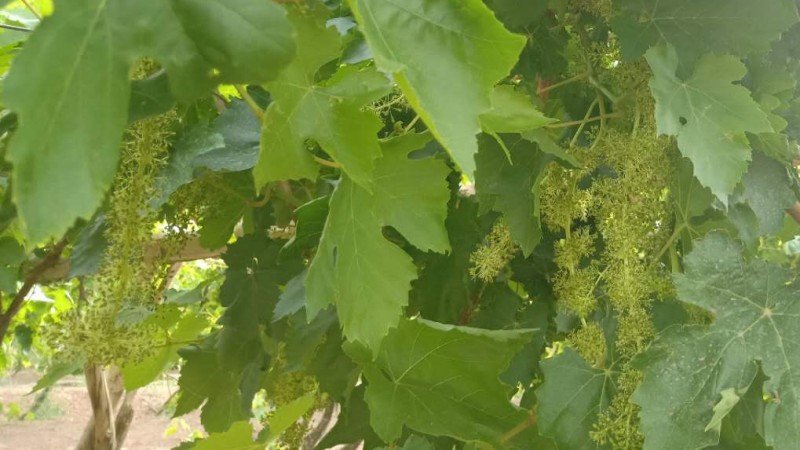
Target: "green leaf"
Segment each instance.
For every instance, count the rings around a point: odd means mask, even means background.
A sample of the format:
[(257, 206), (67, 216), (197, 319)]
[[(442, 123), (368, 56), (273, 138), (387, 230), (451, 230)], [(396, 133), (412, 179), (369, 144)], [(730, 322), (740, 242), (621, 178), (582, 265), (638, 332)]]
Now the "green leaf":
[(392, 75), (414, 109), (464, 173), (471, 178), (475, 171), (474, 156), (478, 151), (476, 137), (481, 128), (480, 116), (490, 110), (492, 90), (495, 84), (508, 74), (516, 63), (525, 41), (524, 37), (509, 33), (481, 0), (465, 0), (457, 2), (434, 0), (350, 0), (349, 3), (379, 67)]
[(281, 250), (279, 257), (282, 259), (297, 256), (316, 247), (321, 237), (326, 219), (328, 214), (330, 198), (327, 196), (321, 196), (301, 206), (295, 211), (296, 222), (296, 230), (295, 234), (284, 246)]
[(492, 221), (482, 227), (478, 215), (478, 203), (465, 199), (458, 202), (451, 202), (445, 224), (451, 242), (452, 250), (446, 254), (428, 254), (423, 268), (418, 278), (412, 284), (412, 290), (410, 294), (410, 313), (419, 313), (424, 319), (445, 323), (457, 323), (461, 318), (461, 313), (476, 293), (478, 288), (469, 273), (470, 265), (469, 256), (480, 243), (492, 225)]
[(369, 421), (370, 412), (364, 399), (365, 389), (365, 385), (361, 384), (355, 388), (345, 404), (342, 405), (343, 410), (337, 418), (336, 424), (334, 426), (317, 445), (316, 449), (326, 449), (343, 444), (354, 444), (364, 440), (364, 448), (368, 449), (377, 447), (382, 441), (370, 426)]
[(252, 425), (247, 421), (239, 421), (231, 425), (230, 429), (224, 432), (212, 433), (206, 438), (198, 441), (190, 448), (193, 450), (263, 450), (267, 447), (267, 442), (254, 442), (253, 437), (254, 431)]
[(337, 399), (345, 399), (349, 394), (359, 377), (360, 372), (355, 364), (344, 352), (342, 348), (343, 339), (339, 328), (332, 325), (307, 368), (308, 373), (314, 376), (319, 384), (319, 389)]
[(764, 444), (763, 437), (763, 425), (765, 405), (763, 394), (763, 386), (765, 378), (760, 370), (755, 380), (744, 395), (739, 394), (740, 398), (738, 402), (723, 421), (722, 426), (720, 443), (719, 447), (710, 447), (715, 450), (766, 450), (771, 449)]
[(306, 316), (304, 312), (298, 313), (291, 321), (290, 328), (284, 337), (286, 356), (284, 370), (288, 372), (302, 370), (316, 357), (316, 350), (325, 339), (328, 331), (337, 321), (337, 317), (332, 307), (323, 311), (309, 322), (305, 320)]
[(711, 420), (705, 427), (704, 431), (714, 430), (718, 433), (720, 433), (722, 428), (722, 423), (725, 417), (728, 416), (741, 399), (740, 395), (732, 388), (721, 391), (721, 399), (713, 408), (714, 414)]
[(539, 213), (538, 184), (551, 158), (540, 152), (534, 144), (522, 139), (507, 147), (510, 153), (511, 163), (495, 140), (484, 136), (479, 139), (480, 150), (477, 156), (476, 190), (483, 208), (494, 210), (503, 214), (513, 239), (519, 245), (526, 256), (530, 255), (543, 236)]
[(506, 133), (524, 133), (557, 121), (547, 117), (535, 108), (527, 95), (514, 89), (511, 85), (500, 85), (494, 89), (491, 100), (491, 109), (480, 115), (481, 126), (484, 131), (491, 134)]
[(800, 289), (791, 270), (758, 259), (746, 264), (739, 247), (719, 234), (712, 234), (696, 245), (695, 249), (685, 260), (685, 274), (674, 277), (680, 301), (706, 309), (715, 316), (711, 326), (678, 326), (667, 329), (635, 363), (644, 373), (644, 381), (632, 398), (641, 407), (641, 426), (645, 436), (645, 449), (695, 449), (715, 444), (719, 439), (719, 430), (714, 427), (706, 428), (722, 410), (715, 414), (714, 406), (720, 403), (726, 390), (745, 391), (757, 375), (759, 360), (764, 374), (769, 378), (764, 385), (764, 394), (774, 399), (767, 404), (765, 416), (765, 441), (777, 450), (793, 449), (800, 438), (800, 424), (796, 419), (800, 411), (800, 399), (796, 393), (800, 391), (800, 334), (796, 325), (800, 309)]
[(18, 114), (20, 126), (9, 147), (8, 158), (14, 165), (15, 199), (27, 238), (34, 244), (61, 235), (79, 218), (88, 219), (99, 205), (115, 174), (123, 129), (127, 123), (130, 91), (129, 68), (142, 56), (152, 56), (167, 69), (173, 93), (184, 101), (204, 94), (218, 82), (263, 82), (274, 78), (293, 56), (293, 46), (290, 27), (280, 6), (270, 1), (242, 0), (180, 0), (167, 3), (154, 0), (84, 1), (58, 0), (53, 15), (45, 18), (24, 46), (6, 79), (3, 92), (6, 105)]
[(534, 2), (530, 2), (526, 0), (488, 0), (486, 3), (495, 13), (498, 18), (506, 25), (512, 27), (518, 27), (526, 25), (532, 22), (543, 14), (547, 9), (549, 5), (547, 1)]
[(219, 186), (214, 186), (215, 189), (223, 189), (228, 195), (228, 200), (222, 203), (213, 213), (203, 216), (199, 222), (200, 227), (199, 234), (199, 243), (206, 249), (214, 250), (223, 247), (231, 238), (237, 224), (245, 213), (253, 207), (250, 201), (254, 194), (252, 175), (249, 171), (231, 173), (224, 173), (218, 180)]
[(131, 391), (145, 386), (156, 380), (164, 370), (168, 369), (178, 361), (178, 350), (185, 346), (187, 342), (195, 339), (209, 324), (207, 318), (201, 315), (190, 313), (180, 319), (174, 331), (168, 335), (167, 342), (153, 353), (142, 360), (126, 364), (121, 369), (125, 389)]
[(316, 399), (316, 394), (312, 392), (296, 399), (289, 403), (273, 411), (268, 421), (269, 429), (268, 440), (275, 440), (309, 411), (314, 406)]
[(693, 167), (691, 161), (683, 157), (679, 162), (677, 171), (672, 184), (671, 190), (673, 194), (675, 212), (677, 219), (677, 225), (690, 226), (692, 219), (702, 215), (711, 205), (714, 199), (713, 193), (701, 184), (694, 175)]
[(668, 43), (675, 47), (683, 61), (691, 61), (701, 54), (711, 52), (720, 54), (729, 53), (744, 56), (752, 52), (768, 50), (771, 41), (776, 40), (798, 20), (797, 8), (792, 0), (765, 0), (756, 2), (749, 0), (620, 0), (613, 3), (618, 13), (612, 24), (614, 31), (620, 38), (623, 56), (627, 59), (634, 59), (645, 53), (650, 47), (660, 43)]
[(161, 171), (155, 182), (155, 190), (157, 194), (151, 199), (151, 206), (155, 209), (166, 203), (171, 195), (182, 186), (191, 182), (194, 177), (195, 161), (197, 157), (213, 150), (223, 148), (225, 144), (222, 135), (207, 125), (202, 124), (191, 128), (185, 132), (175, 144), (166, 166)]
[(410, 134), (382, 143), (384, 156), (376, 162), (375, 178), (380, 180), (371, 194), (345, 176), (339, 183), (330, 201), (330, 210), (318, 251), (310, 267), (306, 285), (309, 319), (333, 302), (336, 306), (347, 339), (360, 341), (375, 351), (388, 330), (396, 325), (407, 302), (410, 283), (418, 273), (410, 256), (382, 235), (383, 226), (392, 226), (418, 249), (442, 252), (450, 249), (444, 222), (450, 195), (445, 181), (449, 171), (441, 161), (431, 159), (411, 160), (408, 153), (423, 147), (431, 138), (428, 134)]
[(559, 159), (564, 166), (571, 168), (579, 168), (583, 165), (575, 158), (575, 156), (569, 153), (562, 147), (554, 142), (552, 138), (548, 134), (546, 130), (542, 129), (535, 130), (523, 133), (522, 137), (527, 140), (537, 144), (542, 152), (549, 154)]
[(295, 262), (280, 266), (275, 262), (281, 243), (272, 241), (261, 235), (246, 235), (229, 247), (223, 258), (228, 267), (225, 274), (225, 281), (220, 289), (219, 296), (220, 305), (226, 308), (219, 322), (223, 327), (219, 340), (221, 362), (227, 366), (243, 369), (261, 349), (261, 327), (272, 323), (273, 310), (280, 294), (279, 286), (284, 284), (300, 270), (299, 263)]
[(68, 278), (78, 277), (96, 273), (99, 269), (102, 263), (108, 243), (105, 235), (107, 228), (105, 220), (105, 215), (102, 214), (95, 217), (90, 223), (86, 225), (78, 236), (69, 258), (69, 267)]
[(305, 304), (306, 295), (305, 294), (305, 282), (308, 271), (304, 270), (293, 278), (289, 280), (280, 296), (273, 312), (273, 322), (276, 322), (286, 317), (293, 315), (302, 309)]
[(128, 122), (132, 123), (138, 120), (164, 113), (173, 108), (176, 102), (170, 91), (169, 81), (166, 72), (162, 72), (142, 80), (133, 80), (131, 83), (131, 91), (129, 103)]
[(5, 266), (12, 266), (19, 265), (27, 259), (27, 254), (23, 246), (15, 239), (9, 236), (0, 237), (0, 265)]
[(326, 85), (314, 83), (315, 75), (322, 65), (337, 58), (341, 51), (340, 37), (334, 28), (326, 28), (324, 8), (317, 8), (318, 13), (303, 13), (292, 10), (289, 17), (297, 33), (298, 54), (294, 61), (283, 71), (277, 80), (266, 85), (274, 100), (267, 109), (263, 124), (260, 156), (254, 172), (257, 188), (273, 181), (304, 178), (315, 179), (319, 168), (305, 141), (311, 138), (337, 162), (352, 180), (363, 187), (370, 189), (374, 160), (381, 156), (376, 135), (383, 125), (373, 113), (361, 108), (387, 94), (391, 89), (390, 82), (373, 68), (358, 69), (351, 66), (342, 68)]
[(511, 404), (508, 397), (508, 388), (497, 379), (516, 353), (533, 334), (530, 330), (508, 331), (489, 331), (471, 328), (449, 326), (422, 320), (403, 320), (385, 339), (375, 360), (369, 350), (356, 345), (349, 345), (348, 352), (363, 368), (367, 381), (366, 401), (370, 409), (372, 427), (384, 441), (393, 441), (401, 436), (404, 425), (413, 430), (436, 436), (448, 436), (465, 441), (479, 440), (503, 448), (502, 436), (528, 418), (528, 414)]
[(535, 391), (538, 399), (537, 415), (540, 434), (554, 439), (560, 448), (574, 450), (603, 448), (591, 439), (589, 435), (600, 413), (606, 409), (613, 394), (613, 384), (608, 371), (593, 368), (574, 350), (567, 348), (561, 354), (541, 361), (545, 382)]
[(659, 133), (676, 136), (681, 153), (692, 161), (697, 179), (725, 203), (746, 170), (750, 155), (750, 148), (744, 132), (760, 133), (772, 131), (766, 115), (752, 98), (746, 88), (734, 84), (746, 74), (746, 68), (739, 60), (731, 56), (707, 55), (699, 60), (691, 77), (685, 81), (676, 76), (678, 61), (675, 51), (666, 45), (651, 49), (646, 55), (654, 74), (650, 86), (656, 102), (656, 119)]
[(85, 362), (80, 360), (72, 360), (55, 363), (49, 366), (44, 374), (35, 384), (30, 393), (33, 393), (45, 388), (53, 386), (61, 379), (67, 376), (75, 374), (83, 369)]
[(783, 226), (786, 209), (790, 208), (796, 201), (796, 197), (791, 186), (791, 182), (786, 169), (783, 165), (756, 152), (749, 168), (742, 181), (744, 188), (742, 199), (753, 211), (758, 219), (760, 235), (768, 235), (778, 232)]
[(737, 203), (729, 206), (727, 213), (727, 218), (735, 230), (737, 231), (739, 240), (740, 240), (749, 254), (754, 255), (758, 248), (760, 232), (759, 234), (759, 218), (752, 209), (747, 204), (741, 203)]
[[(435, 447), (428, 440), (417, 435), (410, 435), (403, 445), (399, 450), (435, 450)], [(382, 447), (378, 450), (392, 450), (388, 447)]]
[(226, 431), (233, 423), (248, 418), (242, 407), (242, 395), (239, 389), (240, 374), (221, 364), (218, 358), (216, 349), (206, 348), (191, 347), (178, 351), (185, 362), (181, 368), (178, 384), (180, 389), (177, 403), (175, 408), (174, 417), (186, 414), (202, 406), (200, 418), (203, 426), (210, 433)]
[(193, 161), (194, 167), (203, 167), (216, 171), (224, 170), (231, 171), (242, 171), (252, 169), (257, 161), (261, 136), (260, 124), (251, 110), (243, 101), (234, 98), (224, 112), (214, 122), (213, 129), (223, 137), (225, 147), (212, 149), (197, 156)]
[(762, 133), (758, 134), (748, 134), (748, 138), (754, 150), (760, 151), (771, 158), (787, 165), (799, 156), (797, 147), (789, 139), (786, 135), (775, 133)]

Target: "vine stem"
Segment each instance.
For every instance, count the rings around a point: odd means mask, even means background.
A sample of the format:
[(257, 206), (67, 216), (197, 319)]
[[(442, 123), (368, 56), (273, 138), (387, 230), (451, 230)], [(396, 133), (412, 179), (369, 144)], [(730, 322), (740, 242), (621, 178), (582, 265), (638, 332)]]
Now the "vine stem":
[(403, 132), (405, 134), (406, 134), (412, 130), (415, 124), (419, 121), (420, 117), (421, 116), (417, 115), (409, 122), (409, 124), (404, 127)]
[(583, 123), (581, 123), (578, 129), (573, 137), (570, 142), (570, 148), (577, 144), (577, 142), (583, 130), (588, 122), (587, 122), (591, 115), (594, 109), (597, 104), (597, 99), (595, 99), (590, 105), (583, 119)]
[(32, 4), (30, 4), (29, 0), (21, 0), (22, 2), (31, 13), (40, 21), (42, 20), (42, 17), (40, 13), (34, 8)]
[(589, 78), (590, 74), (587, 72), (582, 73), (554, 84), (541, 88), (537, 89), (536, 94), (540, 96), (542, 94), (558, 88)]
[(504, 434), (500, 439), (501, 443), (506, 443), (525, 430), (534, 426), (537, 424), (537, 419), (536, 415), (535, 410), (530, 412), (529, 416), (522, 422), (521, 422), (513, 428)]
[(259, 122), (263, 121), (264, 116), (264, 112), (249, 93), (244, 85), (237, 84), (235, 87), (238, 92), (247, 105), (248, 105), (253, 113), (257, 118)]
[(596, 97), (600, 114), (600, 126), (597, 134), (594, 141), (591, 146), (590, 150), (594, 150), (599, 143), (601, 142), (605, 129), (607, 113), (606, 109), (605, 100), (600, 90), (596, 90)]
[(28, 28), (19, 26), (4, 24), (0, 24), (0, 28), (5, 29), (16, 31), (27, 32), (32, 32), (35, 30)]
[(679, 236), (682, 231), (686, 229), (686, 224), (682, 224), (675, 228), (672, 234), (664, 245), (659, 251), (653, 260), (654, 264), (655, 263), (660, 260), (673, 245)]
[(315, 156), (314, 155), (314, 160), (321, 165), (328, 167), (336, 168), (340, 168), (341, 166), (339, 163)]
[(602, 115), (586, 119), (547, 125), (546, 124), (546, 128), (556, 129), (563, 128), (567, 128), (573, 126), (599, 121), (603, 121), (607, 119), (615, 118), (619, 118), (624, 117), (619, 113), (610, 113), (608, 114)]
[(28, 273), (22, 286), (15, 295), (5, 312), (0, 311), (0, 342), (1, 344), (9, 328), (11, 321), (21, 308), (25, 299), (34, 286), (46, 271), (57, 264), (68, 242), (65, 238), (58, 242), (42, 260)]
[(458, 325), (463, 326), (468, 325), (471, 319), (473, 314), (479, 305), (482, 296), (486, 288), (486, 284), (482, 284), (478, 292), (474, 293), (469, 302), (464, 307), (460, 313), (459, 318)]

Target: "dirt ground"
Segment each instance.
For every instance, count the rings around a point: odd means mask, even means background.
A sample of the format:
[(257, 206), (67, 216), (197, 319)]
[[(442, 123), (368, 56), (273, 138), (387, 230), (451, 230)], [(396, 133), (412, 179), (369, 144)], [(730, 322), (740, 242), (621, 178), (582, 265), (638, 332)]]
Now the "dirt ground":
[[(51, 450), (74, 449), (91, 414), (90, 404), (82, 378), (70, 377), (61, 381), (50, 392), (46, 402), (40, 410), (39, 416), (30, 421), (10, 420), (0, 412), (0, 450)], [(193, 431), (201, 431), (198, 414), (184, 416), (174, 422), (168, 415), (161, 412), (164, 403), (176, 389), (174, 382), (156, 382), (137, 393), (134, 404), (135, 417), (122, 450), (169, 450), (184, 440), (189, 440)], [(9, 403), (18, 403), (22, 412), (28, 411), (36, 395), (28, 395), (37, 378), (36, 374), (22, 373), (10, 378), (0, 379), (0, 403), (4, 404), (3, 412), (8, 413)], [(178, 429), (166, 437), (169, 428)]]

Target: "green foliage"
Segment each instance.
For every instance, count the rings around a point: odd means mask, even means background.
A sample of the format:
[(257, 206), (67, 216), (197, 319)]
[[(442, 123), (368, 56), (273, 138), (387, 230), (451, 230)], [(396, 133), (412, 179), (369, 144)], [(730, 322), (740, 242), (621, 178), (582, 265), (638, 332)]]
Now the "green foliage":
[(614, 28), (621, 38), (623, 56), (636, 59), (657, 43), (666, 43), (675, 47), (683, 59), (690, 61), (705, 53), (730, 53), (745, 54), (752, 52), (769, 50), (769, 45), (798, 20), (797, 8), (789, 1), (770, 1), (759, 3), (742, 0), (712, 0), (700, 3), (689, 0), (622, 0), (613, 4), (621, 14), (615, 19)]
[[(561, 447), (573, 449), (588, 449), (603, 448), (589, 437), (597, 416), (607, 408), (614, 391), (612, 379), (608, 372), (590, 367), (585, 360), (573, 350), (567, 349), (561, 354), (542, 362), (542, 368), (546, 381), (537, 391), (537, 397), (541, 405), (537, 412), (540, 432), (545, 436), (552, 437)], [(571, 395), (564, 395), (567, 391)]]
[(318, 6), (315, 11), (294, 11), (288, 16), (297, 33), (298, 55), (276, 80), (266, 85), (275, 100), (266, 111), (263, 123), (262, 152), (255, 173), (257, 187), (278, 180), (306, 178), (315, 179), (319, 168), (304, 141), (312, 139), (337, 162), (354, 182), (371, 191), (374, 162), (381, 154), (375, 137), (382, 125), (374, 114), (360, 108), (387, 94), (391, 88), (385, 77), (373, 69), (342, 68), (321, 86), (314, 82), (315, 75), (321, 66), (337, 58), (341, 52), (340, 40), (335, 30), (325, 27), (326, 14)]
[[(142, 56), (154, 57), (168, 70), (172, 89), (179, 98), (188, 99), (198, 96), (218, 82), (260, 82), (272, 79), (294, 54), (294, 46), (283, 10), (271, 2), (254, 3), (249, 0), (200, 2), (183, 0), (171, 6), (155, 1), (143, 3), (134, 1), (112, 2), (101, 1), (77, 2), (63, 0), (56, 3), (54, 14), (45, 20), (16, 59), (4, 87), (4, 103), (18, 113), (21, 125), (9, 149), (8, 159), (13, 163), (17, 183), (14, 195), (26, 235), (35, 244), (63, 234), (78, 217), (89, 218), (100, 203), (114, 176), (123, 128), (127, 120), (129, 88), (128, 73), (132, 64)], [(52, 73), (61, 73), (57, 80), (48, 79)], [(72, 174), (68, 178), (59, 176), (64, 170)], [(137, 22), (131, 22), (133, 17), (148, 18)]]
[[(656, 103), (656, 116), (659, 133), (677, 136), (678, 146), (683, 154), (692, 160), (697, 178), (724, 202), (745, 172), (751, 152), (744, 132), (758, 133), (771, 132), (772, 128), (766, 115), (752, 98), (744, 87), (732, 85), (746, 74), (746, 67), (735, 58), (727, 56), (706, 55), (697, 62), (692, 76), (687, 79), (678, 78), (675, 74), (678, 67), (677, 53), (671, 47), (661, 46), (648, 51), (647, 58), (655, 74), (651, 86)], [(735, 116), (728, 111), (736, 111)]]
[[(354, 0), (348, 2), (352, 8), (373, 54), (378, 67), (392, 74), (411, 105), (450, 154), (455, 162), (470, 179), (475, 171), (474, 157), (477, 152), (476, 134), (480, 131), (480, 116), (491, 108), (491, 97), (493, 86), (510, 72), (524, 44), (522, 36), (511, 34), (493, 18), (490, 10), (479, 0), (467, 0), (457, 3), (432, 0), (392, 1)], [(447, 64), (442, 62), (442, 57), (448, 58)]]
[(760, 367), (769, 378), (765, 384), (763, 394), (768, 399), (759, 406), (764, 409), (764, 436), (766, 443), (777, 449), (788, 449), (795, 445), (798, 435), (796, 423), (792, 418), (798, 411), (797, 400), (793, 394), (797, 380), (793, 361), (796, 341), (794, 323), (797, 312), (797, 290), (793, 274), (781, 267), (759, 260), (746, 263), (740, 255), (741, 248), (716, 233), (699, 242), (686, 260), (686, 273), (675, 277), (680, 301), (706, 309), (714, 315), (714, 322), (708, 330), (699, 326), (679, 326), (668, 329), (636, 363), (645, 370), (645, 381), (635, 395), (636, 402), (642, 406), (642, 425), (646, 438), (646, 448), (666, 448), (664, 443), (670, 442), (669, 448), (684, 448), (715, 444), (720, 436), (719, 416), (726, 416), (732, 408), (730, 397), (743, 395), (753, 381)]
[(197, 410), (207, 438), (181, 444), (180, 449), (290, 449), (360, 443), (364, 449), (475, 450), (793, 449), (800, 438), (796, 330), (800, 216), (798, 171), (800, 128), (800, 18), (795, 0), (227, 0), (56, 0), (52, 11), (42, 2), (15, 2), (0, 14), (0, 24), (34, 31), (0, 30), (0, 370), (40, 369), (40, 390), (89, 364), (118, 364), (130, 392), (179, 369), (178, 390), (169, 407), (177, 417)]
[[(368, 383), (365, 399), (370, 408), (370, 423), (380, 437), (388, 441), (400, 438), (404, 426), (427, 434), (451, 436), (466, 441), (477, 440), (498, 445), (504, 444), (503, 433), (525, 419), (526, 414), (508, 403), (507, 390), (497, 379), (513, 356), (531, 335), (531, 331), (487, 331), (478, 329), (460, 328), (422, 321), (404, 321), (385, 338), (376, 359), (365, 348), (354, 345), (347, 351), (362, 367)], [(481, 423), (480, 427), (472, 427), (476, 423)]]
[(411, 257), (394, 244), (386, 240), (380, 231), (383, 226), (393, 226), (413, 244), (422, 250), (447, 251), (449, 247), (444, 221), (448, 196), (445, 181), (447, 174), (445, 166), (439, 161), (409, 159), (409, 153), (419, 149), (431, 138), (428, 134), (401, 136), (385, 143), (383, 147), (384, 156), (376, 164), (375, 177), (381, 181), (371, 194), (347, 178), (341, 179), (330, 201), (330, 211), (320, 242), (320, 247), (310, 267), (306, 284), (308, 311), (312, 317), (331, 303), (335, 304), (345, 334), (349, 339), (361, 341), (377, 352), (381, 341), (388, 331), (398, 323), (402, 309), (408, 302), (409, 283), (417, 276)]

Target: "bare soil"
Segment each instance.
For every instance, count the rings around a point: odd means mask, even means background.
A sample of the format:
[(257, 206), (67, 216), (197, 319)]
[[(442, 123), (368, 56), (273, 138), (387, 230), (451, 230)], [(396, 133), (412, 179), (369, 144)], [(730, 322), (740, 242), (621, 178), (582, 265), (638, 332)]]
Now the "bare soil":
[[(4, 414), (0, 414), (0, 450), (51, 450), (74, 449), (91, 414), (90, 402), (82, 379), (78, 377), (68, 377), (59, 382), (50, 392), (39, 417), (29, 420), (10, 420)], [(176, 420), (177, 431), (166, 437), (166, 432), (173, 423), (168, 414), (162, 413), (163, 405), (177, 388), (173, 382), (156, 382), (138, 392), (134, 402), (135, 416), (122, 450), (167, 450), (176, 446), (183, 440), (189, 440), (193, 431), (202, 431), (198, 414), (188, 415)], [(0, 379), (0, 401), (4, 406), (4, 412), (8, 412), (8, 403), (18, 403), (22, 412), (28, 411), (36, 395), (28, 395), (38, 376), (32, 373), (22, 372), (10, 378)]]

